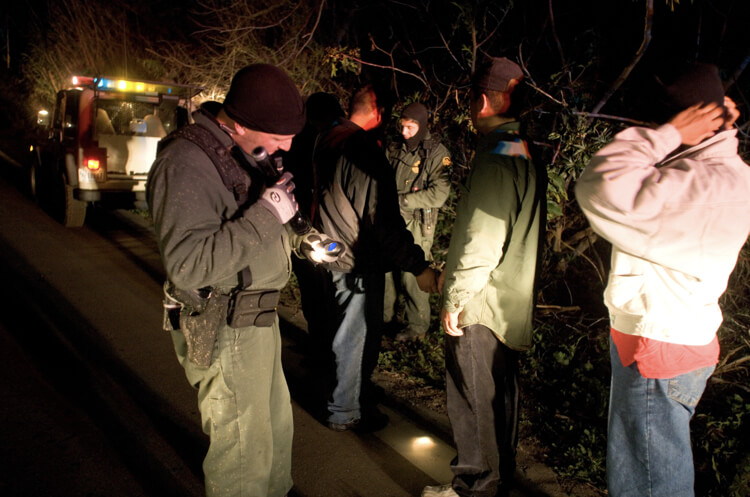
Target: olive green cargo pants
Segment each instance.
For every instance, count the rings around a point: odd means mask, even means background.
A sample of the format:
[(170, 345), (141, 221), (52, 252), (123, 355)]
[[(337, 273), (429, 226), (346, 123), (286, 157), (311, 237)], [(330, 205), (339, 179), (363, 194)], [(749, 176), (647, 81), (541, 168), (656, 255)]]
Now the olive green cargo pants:
[(203, 430), (210, 438), (210, 445), (203, 464), (207, 497), (282, 497), (292, 488), (291, 461), (293, 426), (290, 396), (281, 363), (281, 341), (277, 319), (272, 327), (264, 328), (251, 327), (234, 329), (224, 325), (220, 328), (210, 368), (201, 368), (186, 359), (187, 350), (184, 336), (178, 331), (173, 331), (172, 336), (178, 358), (191, 385), (198, 389), (198, 401)]
[[(407, 324), (407, 332), (414, 335), (421, 335), (427, 332), (429, 327), (431, 310), (429, 300), (429, 294), (420, 290), (414, 274), (403, 271), (395, 271), (385, 275), (384, 322), (389, 323), (394, 317), (394, 308), (399, 293), (403, 294), (405, 302), (405, 320)], [(431, 249), (433, 242), (433, 237), (426, 238), (422, 236), (419, 224), (416, 220), (407, 221), (407, 227), (414, 237), (415, 243), (421, 246), (428, 260), (432, 260)]]

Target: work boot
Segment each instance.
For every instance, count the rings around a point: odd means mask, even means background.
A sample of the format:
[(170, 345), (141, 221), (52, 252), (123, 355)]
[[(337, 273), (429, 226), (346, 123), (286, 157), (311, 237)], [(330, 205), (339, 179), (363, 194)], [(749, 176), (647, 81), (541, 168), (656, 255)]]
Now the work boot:
[(444, 485), (434, 486), (426, 486), (421, 493), (421, 497), (459, 497), (457, 493), (453, 490), (452, 485), (449, 483)]

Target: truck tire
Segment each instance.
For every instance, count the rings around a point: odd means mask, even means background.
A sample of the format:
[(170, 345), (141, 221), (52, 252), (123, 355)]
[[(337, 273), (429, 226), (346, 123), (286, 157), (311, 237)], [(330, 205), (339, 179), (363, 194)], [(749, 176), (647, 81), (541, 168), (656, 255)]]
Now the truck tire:
[(74, 198), (72, 186), (68, 185), (63, 174), (50, 171), (45, 172), (37, 168), (33, 176), (35, 197), (39, 206), (51, 217), (67, 227), (79, 227), (83, 226), (85, 219), (87, 204)]

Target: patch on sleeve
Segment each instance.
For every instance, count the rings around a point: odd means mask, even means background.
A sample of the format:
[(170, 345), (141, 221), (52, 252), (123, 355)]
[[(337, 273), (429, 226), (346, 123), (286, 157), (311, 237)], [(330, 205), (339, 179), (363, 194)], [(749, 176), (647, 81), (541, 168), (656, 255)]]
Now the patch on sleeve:
[(442, 166), (444, 167), (451, 166), (452, 162), (450, 157), (449, 156), (445, 156), (442, 160)]
[(492, 152), (493, 154), (510, 156), (514, 157), (518, 157), (529, 160), (530, 156), (527, 143), (524, 140), (518, 139), (517, 140), (507, 141), (500, 141)]

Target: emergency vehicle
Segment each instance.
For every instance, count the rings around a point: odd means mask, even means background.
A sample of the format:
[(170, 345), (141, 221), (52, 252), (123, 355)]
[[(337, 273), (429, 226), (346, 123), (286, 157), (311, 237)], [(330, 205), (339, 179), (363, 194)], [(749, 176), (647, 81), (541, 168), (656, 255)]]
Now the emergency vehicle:
[(33, 197), (46, 212), (66, 226), (79, 227), (84, 224), (87, 208), (91, 204), (117, 208), (145, 207), (145, 184), (149, 170), (155, 158), (158, 141), (171, 131), (187, 123), (192, 109), (191, 101), (203, 88), (171, 83), (127, 80), (107, 77), (77, 77), (72, 77), (72, 87), (58, 92), (54, 111), (51, 115), (41, 111), (38, 115), (38, 123), (42, 128), (42, 138), (37, 145), (31, 147), (30, 188)]

